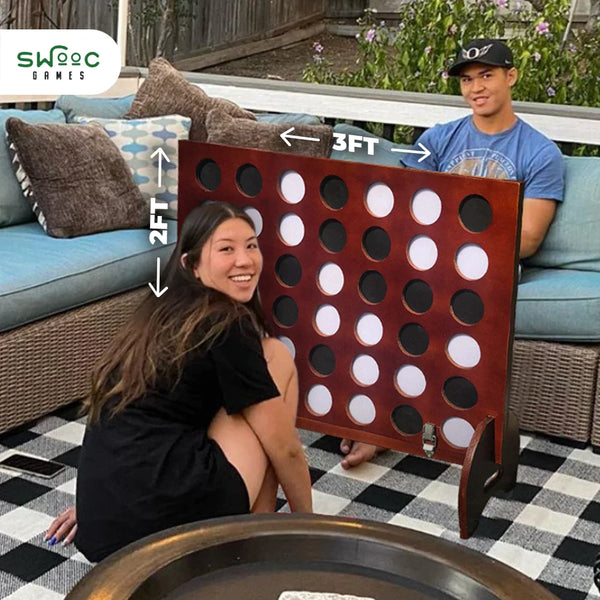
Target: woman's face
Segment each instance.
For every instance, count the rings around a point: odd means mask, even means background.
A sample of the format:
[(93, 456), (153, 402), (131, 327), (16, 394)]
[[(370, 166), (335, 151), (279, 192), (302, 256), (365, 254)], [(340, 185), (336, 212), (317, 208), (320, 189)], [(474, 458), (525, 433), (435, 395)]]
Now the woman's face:
[(239, 302), (246, 303), (251, 299), (257, 286), (263, 263), (262, 257), (254, 230), (247, 222), (239, 218), (230, 218), (222, 223), (215, 231), (202, 248), (199, 262), (194, 269), (194, 275), (206, 286), (222, 292)]

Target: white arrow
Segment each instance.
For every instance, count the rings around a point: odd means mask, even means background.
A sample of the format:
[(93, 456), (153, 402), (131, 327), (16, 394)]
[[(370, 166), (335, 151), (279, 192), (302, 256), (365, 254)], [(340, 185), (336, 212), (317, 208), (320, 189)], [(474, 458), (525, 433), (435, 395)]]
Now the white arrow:
[(396, 148), (392, 148), (391, 151), (394, 152), (410, 153), (423, 155), (418, 160), (419, 163), (426, 159), (431, 153), (423, 144), (419, 142), (418, 145), (423, 150), (413, 150)]
[(160, 257), (157, 257), (156, 268), (156, 287), (154, 287), (150, 281), (148, 284), (152, 290), (156, 297), (161, 297), (160, 296), (169, 289), (166, 287), (161, 290), (160, 287)]
[(151, 158), (154, 158), (158, 153), (158, 187), (160, 188), (162, 184), (162, 161), (164, 158), (167, 162), (171, 162), (164, 150), (160, 146), (152, 155), (151, 153)]
[(285, 145), (292, 146), (288, 139), (295, 139), (302, 140), (319, 142), (321, 140), (318, 138), (314, 138), (302, 136), (289, 135), (295, 130), (295, 127), (292, 127), (280, 134), (281, 139), (287, 144)]

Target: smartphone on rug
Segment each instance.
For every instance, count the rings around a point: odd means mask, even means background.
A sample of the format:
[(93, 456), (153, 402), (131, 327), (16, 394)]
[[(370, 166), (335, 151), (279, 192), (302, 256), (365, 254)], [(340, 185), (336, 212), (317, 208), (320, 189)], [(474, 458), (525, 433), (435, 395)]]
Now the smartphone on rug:
[(34, 457), (18, 453), (11, 455), (0, 461), (0, 468), (4, 468), (24, 473), (30, 475), (46, 478), (51, 478), (66, 469), (66, 466), (56, 462), (44, 460)]

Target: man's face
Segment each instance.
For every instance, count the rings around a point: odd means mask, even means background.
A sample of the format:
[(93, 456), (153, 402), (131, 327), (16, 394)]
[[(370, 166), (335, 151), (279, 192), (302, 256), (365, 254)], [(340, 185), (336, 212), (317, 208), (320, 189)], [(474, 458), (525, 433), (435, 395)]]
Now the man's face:
[(476, 63), (464, 67), (459, 76), (460, 85), (462, 96), (472, 109), (474, 114), (481, 117), (491, 117), (501, 112), (505, 107), (511, 103), (511, 88), (517, 80), (517, 72), (514, 67), (509, 69)]

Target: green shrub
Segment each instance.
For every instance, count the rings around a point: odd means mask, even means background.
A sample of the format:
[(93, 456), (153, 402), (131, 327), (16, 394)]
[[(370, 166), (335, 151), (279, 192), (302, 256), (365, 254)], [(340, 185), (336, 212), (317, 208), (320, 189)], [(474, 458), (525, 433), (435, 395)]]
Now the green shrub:
[(600, 25), (596, 24), (590, 32), (580, 28), (570, 31), (567, 40), (563, 41), (569, 20), (570, 0), (546, 0), (542, 12), (525, 6), (524, 2), (503, 0), (417, 0), (401, 6), (398, 25), (390, 26), (377, 21), (375, 12), (368, 9), (359, 21), (360, 32), (357, 36), (358, 53), (357, 68), (335, 73), (327, 59), (326, 48), (316, 44), (313, 60), (304, 70), (304, 80), (309, 82), (434, 93), (458, 93), (458, 83), (446, 73), (461, 46), (474, 37), (511, 38), (509, 43), (514, 53), (516, 66), (520, 69), (520, 78), (514, 90), (514, 99), (520, 100), (600, 107)]

